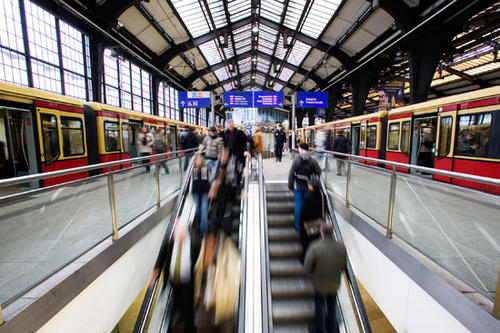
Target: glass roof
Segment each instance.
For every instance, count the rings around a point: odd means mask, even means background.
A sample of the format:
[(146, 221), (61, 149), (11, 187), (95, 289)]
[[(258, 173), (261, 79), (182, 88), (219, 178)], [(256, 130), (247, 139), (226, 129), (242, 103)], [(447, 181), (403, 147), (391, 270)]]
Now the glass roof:
[(228, 5), (227, 3), (231, 23), (250, 16), (251, 14), (251, 0), (235, 0), (231, 1), (228, 1)]
[(275, 22), (280, 22), (281, 17), (284, 7), (284, 0), (262, 0), (261, 3), (261, 8), (260, 15), (263, 17)]
[(309, 13), (306, 18), (304, 23), (300, 31), (314, 38), (318, 37), (331, 19), (338, 7), (342, 0), (315, 0), (312, 5)]
[(218, 69), (214, 71), (214, 73), (218, 79), (219, 81), (223, 81), (229, 78), (229, 72), (227, 67), (223, 67), (223, 68)]
[(195, 38), (202, 35), (207, 33), (211, 30), (206, 19), (203, 11), (198, 0), (172, 0), (173, 5), (183, 20), (190, 34)]
[(205, 57), (210, 66), (221, 62), (222, 62), (222, 59), (219, 53), (219, 51), (216, 45), (214, 40), (211, 40), (199, 46), (199, 47), (202, 53)]
[(294, 73), (293, 71), (287, 68), (283, 68), (279, 76), (279, 79), (286, 82), (287, 81), (289, 80)]
[(289, 2), (287, 11), (284, 22), (284, 25), (292, 29), (296, 30), (298, 24), (304, 10), (305, 4), (306, 6), (306, 1), (300, 0), (290, 0)]
[(299, 66), (302, 61), (308, 53), (311, 48), (312, 47), (299, 41), (296, 41), (288, 58), (288, 62), (296, 66)]

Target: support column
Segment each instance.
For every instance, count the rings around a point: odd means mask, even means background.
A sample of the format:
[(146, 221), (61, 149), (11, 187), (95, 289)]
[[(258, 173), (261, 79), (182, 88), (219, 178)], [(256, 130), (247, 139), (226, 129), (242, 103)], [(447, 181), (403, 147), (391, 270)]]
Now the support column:
[(410, 76), (410, 104), (422, 102), (427, 100), (432, 80), (440, 60), (442, 59), (443, 54), (449, 46), (451, 39), (439, 32), (433, 29), (432, 32), (426, 32), (419, 34), (418, 39), (411, 44), (408, 55)]
[(92, 93), (91, 100), (100, 103), (104, 103), (103, 97), (101, 93), (101, 87), (103, 83), (104, 65), (104, 57), (103, 59), (104, 46), (103, 41), (92, 38), (90, 41), (91, 72), (92, 80)]
[(160, 79), (158, 75), (153, 75), (152, 78), (152, 92), (151, 90), (152, 98), (152, 114), (158, 116), (159, 116), (159, 112), (158, 95), (159, 89)]
[(214, 92), (211, 92), (210, 96), (211, 100), (211, 108), (209, 125), (210, 127), (215, 126), (215, 106), (216, 96)]
[(353, 116), (355, 116), (363, 114), (364, 109), (367, 97), (370, 89), (376, 80), (376, 76), (372, 75), (367, 76), (363, 76), (353, 77), (351, 80), (352, 102), (353, 110)]
[(329, 89), (328, 94), (328, 107), (325, 111), (325, 122), (328, 122), (333, 121), (333, 117), (335, 113), (335, 111), (336, 105), (341, 98), (342, 97), (341, 90), (339, 86), (334, 86)]

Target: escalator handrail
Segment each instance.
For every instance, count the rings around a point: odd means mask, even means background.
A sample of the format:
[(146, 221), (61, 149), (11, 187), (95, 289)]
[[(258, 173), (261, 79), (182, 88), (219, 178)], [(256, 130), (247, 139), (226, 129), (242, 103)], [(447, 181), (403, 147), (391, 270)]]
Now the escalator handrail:
[(243, 191), (241, 196), (240, 211), (239, 238), (239, 243), (238, 248), (240, 255), (240, 260), (241, 274), (238, 311), (238, 332), (243, 333), (245, 329), (246, 294), (245, 290), (246, 282), (246, 267), (247, 237), (248, 211), (248, 199), (245, 200), (243, 193), (244, 191), (246, 193), (248, 198), (249, 180), (251, 171), (249, 167), (251, 157), (247, 156), (245, 160), (245, 167), (247, 170), (247, 175), (245, 178)]
[(161, 267), (160, 272), (156, 277), (152, 288), (148, 288), (146, 292), (142, 303), (141, 308), (134, 327), (134, 333), (140, 333), (144, 332), (147, 320), (151, 311), (153, 299), (159, 285), (159, 280), (162, 272), (164, 272), (166, 266), (165, 264), (169, 245), (172, 239), (176, 221), (187, 193), (189, 189), (189, 185), (194, 165), (194, 155), (190, 161), (187, 169), (184, 174), (184, 178), (173, 208), (164, 238), (161, 245), (157, 259), (155, 263), (155, 267)]
[[(349, 282), (349, 286), (351, 290), (353, 297), (355, 309), (357, 314), (360, 321), (362, 332), (368, 333), (372, 333), (371, 327), (357, 283), (357, 282), (350, 263), (349, 258), (347, 258), (346, 262), (345, 273)], [(329, 197), (324, 181), (323, 177), (320, 177), (321, 189), (325, 198), (326, 206), (326, 212), (330, 218), (335, 232), (335, 236), (338, 241), (343, 241), (340, 229), (334, 212), (333, 205)]]
[(264, 284), (261, 289), (262, 313), (262, 332), (265, 333), (273, 332), (272, 305), (270, 275), (269, 253), (268, 240), (267, 215), (267, 205), (263, 169), (262, 154), (258, 154), (258, 177), (259, 199), (259, 204), (261, 232), (261, 282)]

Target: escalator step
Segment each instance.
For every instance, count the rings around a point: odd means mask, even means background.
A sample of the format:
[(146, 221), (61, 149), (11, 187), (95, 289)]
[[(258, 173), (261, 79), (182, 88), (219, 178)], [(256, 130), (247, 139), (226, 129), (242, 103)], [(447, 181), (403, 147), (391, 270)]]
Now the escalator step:
[(278, 202), (268, 202), (267, 205), (267, 212), (270, 213), (293, 213), (294, 209), (294, 202), (292, 201), (280, 201)]
[(273, 299), (272, 305), (273, 311), (273, 323), (295, 323), (299, 322), (304, 323), (310, 322), (314, 320), (314, 301), (311, 299)]
[(294, 241), (298, 241), (299, 239), (299, 235), (295, 228), (291, 227), (286, 228), (280, 227), (273, 228), (275, 227), (268, 229), (268, 233), (269, 241), (289, 240)]
[(269, 244), (269, 254), (271, 258), (279, 257), (282, 258), (296, 258), (302, 256), (302, 247), (299, 243), (293, 242), (294, 243), (278, 242), (274, 242)]
[(278, 325), (273, 325), (273, 332), (276, 333), (297, 333), (312, 332), (313, 325), (301, 324), (276, 324)]
[(303, 266), (298, 259), (274, 259), (270, 261), (270, 273), (273, 280), (275, 277), (288, 276), (300, 276), (305, 275), (303, 268)]
[(271, 281), (271, 290), (273, 299), (284, 298), (298, 298), (311, 297), (314, 295), (314, 291), (312, 281), (309, 277), (297, 277), (289, 278), (286, 277), (274, 278)]
[(269, 202), (280, 201), (293, 201), (294, 199), (293, 195), (289, 192), (266, 192), (266, 200), (269, 204)]
[(268, 214), (267, 218), (268, 218), (268, 227), (287, 226), (293, 226), (295, 222), (295, 218), (293, 214)]

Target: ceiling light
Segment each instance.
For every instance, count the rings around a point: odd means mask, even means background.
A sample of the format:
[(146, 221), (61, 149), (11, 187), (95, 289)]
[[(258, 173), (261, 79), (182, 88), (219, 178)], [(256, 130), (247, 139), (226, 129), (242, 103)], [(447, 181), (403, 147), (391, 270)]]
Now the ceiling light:
[(259, 29), (257, 25), (255, 25), (254, 27), (253, 25), (252, 32), (254, 33), (258, 33)]
[(257, 58), (253, 57), (255, 58), (252, 58), (252, 62), (257, 62)]

